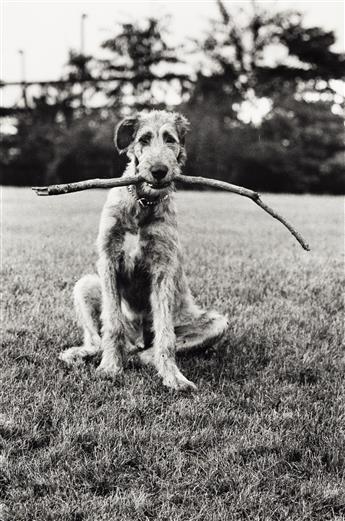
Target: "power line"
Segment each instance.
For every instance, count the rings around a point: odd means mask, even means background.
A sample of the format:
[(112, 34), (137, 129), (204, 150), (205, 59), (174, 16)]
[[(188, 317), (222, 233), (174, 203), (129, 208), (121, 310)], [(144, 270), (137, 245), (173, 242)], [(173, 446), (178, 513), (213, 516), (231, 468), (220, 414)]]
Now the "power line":
[(81, 83), (88, 83), (93, 84), (120, 81), (128, 81), (144, 79), (154, 79), (158, 81), (168, 81), (176, 78), (194, 83), (194, 80), (190, 76), (181, 74), (173, 74), (169, 73), (162, 76), (151, 75), (139, 76), (117, 76), (106, 78), (85, 78), (58, 80), (34, 81), (13, 81), (8, 82), (0, 81), (0, 88), (4, 87), (19, 86), (25, 85), (26, 86), (30, 86), (34, 85), (41, 86), (58, 86), (71, 85)]

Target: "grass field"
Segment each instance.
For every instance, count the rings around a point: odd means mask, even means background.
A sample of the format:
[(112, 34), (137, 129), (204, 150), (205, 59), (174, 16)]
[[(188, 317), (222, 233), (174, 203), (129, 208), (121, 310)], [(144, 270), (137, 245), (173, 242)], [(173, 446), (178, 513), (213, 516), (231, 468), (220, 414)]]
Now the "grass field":
[(57, 358), (59, 351), (79, 342), (81, 336), (75, 322), (71, 295), (72, 287), (81, 274), (92, 271), (96, 259), (94, 243), (105, 192), (98, 191), (51, 198), (37, 198), (28, 189), (3, 189), (3, 340), (0, 432), (2, 436), (0, 519), (24, 521), (142, 521), (333, 520), (345, 520), (345, 434), (342, 276), (342, 199), (334, 197), (298, 196), (266, 196), (265, 200), (291, 220), (312, 245), (312, 253), (305, 253), (285, 229), (247, 199), (223, 193), (178, 193), (181, 239), (185, 253), (185, 263), (193, 292), (201, 304), (229, 314), (230, 328), (218, 351), (179, 360), (184, 374), (198, 385), (198, 393), (179, 395), (164, 388), (152, 370), (131, 362), (122, 381), (114, 382), (97, 378), (93, 362), (68, 370)]

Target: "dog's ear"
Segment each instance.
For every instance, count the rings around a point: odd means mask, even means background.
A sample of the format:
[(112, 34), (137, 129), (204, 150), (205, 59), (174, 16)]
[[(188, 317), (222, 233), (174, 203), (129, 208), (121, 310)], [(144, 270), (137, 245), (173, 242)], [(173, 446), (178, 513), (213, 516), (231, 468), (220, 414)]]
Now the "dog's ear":
[(175, 119), (175, 124), (181, 145), (184, 145), (185, 141), (185, 137), (190, 127), (190, 123), (186, 117), (178, 113), (177, 112)]
[(114, 142), (117, 149), (120, 154), (126, 151), (130, 145), (134, 140), (139, 124), (138, 117), (127, 117), (120, 122), (117, 126), (115, 130)]

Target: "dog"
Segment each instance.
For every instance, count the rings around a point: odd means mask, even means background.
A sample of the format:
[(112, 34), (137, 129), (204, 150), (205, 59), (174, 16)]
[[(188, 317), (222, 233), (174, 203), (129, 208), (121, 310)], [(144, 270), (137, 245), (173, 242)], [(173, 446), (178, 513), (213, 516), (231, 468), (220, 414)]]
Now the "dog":
[(178, 233), (176, 210), (174, 200), (174, 177), (180, 173), (186, 159), (185, 138), (190, 125), (185, 117), (178, 113), (163, 111), (152, 111), (125, 118), (115, 130), (115, 145), (120, 154), (126, 153), (130, 160), (123, 176), (140, 175), (145, 180), (137, 185), (111, 189), (101, 215), (97, 244), (99, 258), (97, 266), (98, 274), (86, 275), (77, 282), (74, 289), (74, 300), (78, 319), (84, 333), (83, 345), (69, 348), (60, 355), (61, 359), (69, 364), (101, 351), (102, 357), (97, 371), (103, 375), (118, 376), (123, 372), (123, 360), (126, 353), (137, 352), (142, 362), (154, 365), (165, 386), (177, 390), (196, 389), (195, 385), (182, 374), (176, 363), (176, 353), (207, 346), (221, 337), (228, 325), (227, 318), (216, 312), (203, 310), (195, 302), (190, 290), (184, 269)]

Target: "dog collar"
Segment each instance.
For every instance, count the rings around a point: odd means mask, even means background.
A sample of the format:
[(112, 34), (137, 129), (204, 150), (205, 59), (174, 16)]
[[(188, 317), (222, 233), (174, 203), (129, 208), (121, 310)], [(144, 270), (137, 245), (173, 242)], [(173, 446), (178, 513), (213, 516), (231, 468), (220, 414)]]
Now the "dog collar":
[(127, 187), (128, 191), (138, 202), (143, 208), (146, 208), (157, 205), (164, 201), (168, 199), (169, 195), (169, 194), (164, 195), (164, 196), (152, 201), (144, 197), (139, 198), (135, 192), (134, 189), (134, 185), (130, 185), (128, 186)]

